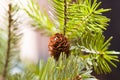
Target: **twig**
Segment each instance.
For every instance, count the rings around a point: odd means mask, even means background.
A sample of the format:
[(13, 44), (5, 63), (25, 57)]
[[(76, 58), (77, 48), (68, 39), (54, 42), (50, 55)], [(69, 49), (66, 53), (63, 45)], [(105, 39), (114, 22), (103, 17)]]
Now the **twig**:
[(68, 1), (64, 0), (64, 30), (63, 34), (65, 35), (66, 31), (67, 21), (67, 2)]
[(12, 15), (11, 14), (12, 10), (10, 9), (12, 9), (12, 5), (11, 4), (7, 5), (9, 6), (8, 15), (8, 40), (6, 53), (5, 66), (4, 64), (3, 77), (4, 79), (3, 80), (7, 79), (6, 78), (8, 65), (10, 56), (11, 42), (11, 33), (12, 19)]

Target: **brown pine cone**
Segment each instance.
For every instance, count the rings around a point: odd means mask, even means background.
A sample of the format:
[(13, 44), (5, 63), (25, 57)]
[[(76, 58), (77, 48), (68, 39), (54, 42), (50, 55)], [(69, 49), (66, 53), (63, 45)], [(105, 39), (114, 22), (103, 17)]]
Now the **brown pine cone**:
[(79, 75), (78, 75), (72, 80), (82, 80), (82, 77)]
[(68, 57), (69, 53), (69, 49), (70, 45), (67, 38), (62, 34), (58, 33), (54, 34), (56, 35), (51, 36), (49, 41), (48, 46), (49, 52), (51, 56), (55, 56), (54, 57), (57, 61), (59, 57), (62, 52), (64, 52)]

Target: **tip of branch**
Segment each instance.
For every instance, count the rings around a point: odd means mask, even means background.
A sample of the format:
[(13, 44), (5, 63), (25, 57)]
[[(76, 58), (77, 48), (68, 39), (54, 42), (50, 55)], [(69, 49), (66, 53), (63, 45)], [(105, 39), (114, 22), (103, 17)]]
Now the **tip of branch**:
[(10, 2), (8, 5), (10, 9), (12, 5), (12, 4)]

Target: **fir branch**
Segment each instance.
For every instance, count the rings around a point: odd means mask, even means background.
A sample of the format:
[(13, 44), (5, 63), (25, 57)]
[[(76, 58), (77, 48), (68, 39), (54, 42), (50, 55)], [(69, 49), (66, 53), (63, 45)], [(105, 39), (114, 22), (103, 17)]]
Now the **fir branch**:
[(68, 34), (70, 37), (70, 38), (74, 39), (72, 38), (76, 38), (76, 36), (81, 36), (82, 33), (88, 31), (96, 32), (98, 33), (102, 33), (104, 29), (105, 30), (106, 30), (106, 26), (108, 25), (107, 21), (108, 22), (111, 20), (109, 19), (105, 16), (104, 16), (101, 14), (108, 11), (111, 9), (104, 9), (102, 8), (98, 9), (101, 3), (102, 2), (97, 2), (97, 0), (78, 0), (78, 1), (74, 3), (69, 5), (68, 10), (69, 15), (68, 16), (69, 20), (68, 21), (68, 25), (69, 27), (67, 29)]
[(65, 36), (67, 24), (67, 0), (64, 0), (64, 28), (63, 32), (64, 31), (63, 33)]
[(48, 16), (46, 12), (47, 11), (42, 12), (38, 3), (37, 4), (34, 0), (30, 0), (26, 2), (29, 3), (27, 5), (28, 7), (23, 6), (23, 8), (28, 15), (29, 17), (33, 19), (33, 23), (30, 24), (40, 30), (43, 30), (43, 34), (44, 33), (48, 35), (52, 35), (52, 33), (50, 32), (52, 32), (56, 33), (57, 31), (55, 27), (52, 26), (54, 26), (51, 20)]
[[(88, 59), (92, 59), (91, 63), (96, 71), (96, 72), (100, 73), (104, 73), (112, 71), (111, 70), (108, 64), (109, 63), (116, 67), (116, 65), (111, 61), (118, 61), (118, 57), (109, 55), (109, 53), (114, 54), (118, 52), (112, 53), (114, 51), (108, 51), (108, 46), (109, 48), (111, 38), (106, 41), (105, 40), (104, 36), (102, 34), (103, 31), (106, 30), (106, 25), (107, 27), (109, 21), (111, 20), (101, 14), (108, 11), (111, 9), (104, 9), (102, 8), (98, 9), (99, 5), (100, 7), (101, 2), (97, 2), (97, 0), (77, 0), (76, 2), (72, 3), (70, 2), (73, 0), (51, 0), (49, 1), (52, 6), (53, 7), (50, 7), (52, 15), (53, 19), (54, 17), (53, 23), (54, 25), (54, 21), (59, 24), (58, 25), (56, 25), (58, 30), (59, 28), (59, 32), (63, 32), (63, 34), (69, 36), (70, 39), (73, 40), (73, 39), (76, 40), (79, 38), (81, 39), (79, 40), (74, 42), (77, 43), (78, 43), (77, 47), (75, 44), (75, 48), (76, 48), (73, 52), (73, 54), (80, 54), (84, 52), (92, 55), (93, 56), (89, 55)], [(45, 29), (55, 33), (55, 31), (49, 29), (52, 28), (56, 28), (53, 26), (49, 26), (49, 24), (47, 24), (49, 21), (42, 18), (41, 14), (38, 15), (37, 13), (41, 13), (42, 12), (37, 10), (39, 10), (39, 8), (35, 8), (36, 4), (35, 5), (32, 1), (33, 5), (28, 7), (30, 8), (28, 9), (32, 9), (35, 14), (36, 15), (32, 14), (29, 10), (26, 10), (29, 16), (35, 20), (35, 23), (39, 24), (40, 27), (43, 23), (43, 21), (46, 22), (46, 26), (48, 25), (49, 27), (42, 27), (42, 29)], [(71, 43), (71, 44), (74, 43), (72, 42)], [(74, 47), (74, 45), (71, 46)], [(82, 56), (83, 58), (85, 57), (83, 56)], [(86, 34), (87, 32), (87, 36)], [(97, 63), (96, 61), (97, 59)], [(106, 64), (103, 64), (104, 63)], [(98, 67), (100, 68), (97, 68)]]
[(14, 78), (12, 79), (8, 79), (11, 80), (24, 80), (22, 79), (27, 80), (73, 80), (77, 75), (82, 76), (80, 77), (84, 80), (88, 80), (86, 79), (90, 80), (91, 79), (98, 80), (93, 76), (91, 75), (91, 71), (92, 73), (91, 69), (86, 69), (86, 62), (80, 58), (76, 56), (74, 56), (72, 55), (67, 58), (66, 59), (65, 55), (61, 55), (58, 61), (55, 61), (55, 59), (53, 57), (49, 58), (47, 62), (45, 64), (41, 59), (38, 66), (37, 64), (37, 68), (36, 65), (31, 65), (25, 68), (23, 72), (19, 74), (11, 76)]
[[(78, 55), (82, 56), (81, 57), (90, 59), (89, 62), (91, 62), (95, 71), (99, 74), (106, 73), (104, 74), (111, 72), (110, 64), (111, 65), (115, 67), (117, 67), (115, 63), (113, 61), (119, 62), (118, 57), (119, 56), (115, 55), (120, 53), (113, 51), (109, 51), (108, 49), (110, 45), (110, 42), (112, 38), (111, 36), (107, 41), (105, 41), (105, 37), (100, 33), (93, 34), (88, 32), (87, 32), (83, 34), (82, 35), (77, 41), (74, 41), (74, 44), (75, 42), (78, 49), (76, 49)], [(72, 52), (75, 54), (76, 54), (74, 51)], [(87, 57), (83, 57), (85, 56), (87, 55)]]
[(11, 45), (11, 34), (12, 20), (12, 13), (11, 15), (12, 11), (12, 5), (11, 4), (7, 5), (9, 6), (8, 17), (8, 24), (9, 22), (8, 27), (8, 40), (7, 45), (6, 56), (5, 63), (3, 71), (3, 74), (4, 80), (6, 79), (7, 71), (8, 66), (9, 62), (10, 55)]

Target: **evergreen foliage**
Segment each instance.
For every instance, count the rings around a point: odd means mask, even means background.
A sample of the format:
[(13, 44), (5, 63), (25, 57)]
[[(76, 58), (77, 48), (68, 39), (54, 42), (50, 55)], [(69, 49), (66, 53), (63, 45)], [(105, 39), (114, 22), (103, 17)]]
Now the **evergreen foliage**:
[[(110, 46), (110, 42), (112, 38), (111, 36), (107, 41), (105, 41), (105, 37), (100, 33), (92, 34), (87, 32), (87, 33), (82, 34), (82, 36), (72, 43), (74, 43), (74, 47), (76, 48), (73, 48), (73, 54), (78, 54), (79, 55), (84, 58), (84, 56), (89, 59), (89, 62), (91, 62), (95, 71), (99, 74), (104, 73), (111, 72), (111, 68), (110, 68), (109, 64), (114, 65), (112, 66), (117, 67), (115, 63), (112, 61), (116, 61), (119, 62), (117, 54), (120, 54), (117, 52), (113, 51), (109, 51), (108, 48)], [(74, 51), (78, 51), (75, 53), (74, 52)]]
[(2, 6), (1, 5), (1, 10), (3, 9), (5, 13), (1, 15), (1, 20), (2, 18), (3, 23), (0, 24), (1, 28), (0, 29), (1, 29), (0, 34), (0, 52), (1, 50), (0, 55), (0, 75), (1, 73), (5, 80), (7, 79), (5, 78), (9, 75), (8, 74), (12, 68), (16, 65), (15, 63), (18, 57), (17, 55), (19, 55), (16, 53), (20, 52), (18, 50), (18, 45), (17, 47), (18, 41), (19, 39), (21, 34), (18, 28), (18, 21), (19, 23), (18, 18), (19, 20), (18, 16), (16, 20), (17, 11), (18, 13), (18, 8), (14, 3), (14, 5), (9, 2), (3, 0), (0, 4), (2, 5), (5, 1), (6, 4)]
[[(41, 59), (38, 65), (33, 65), (23, 66), (23, 68), (21, 68), (21, 72), (14, 74), (11, 73), (11, 70), (16, 64), (18, 57), (15, 55), (19, 53), (19, 50), (17, 45), (19, 40), (22, 36), (17, 26), (19, 25), (19, 17), (16, 17), (17, 13), (20, 9), (14, 4), (12, 3), (16, 3), (12, 0), (10, 4), (8, 1), (1, 0), (0, 4), (1, 4), (0, 8), (2, 11), (3, 9), (5, 14), (1, 14), (0, 17), (1, 21), (0, 26), (0, 80), (1, 78), (1, 74), (4, 79), (2, 80), (74, 80), (76, 76), (81, 76), (83, 80), (98, 80), (93, 76), (91, 74), (93, 68), (98, 74), (99, 74), (111, 72), (110, 64), (111, 65), (115, 67), (117, 67), (115, 63), (113, 62), (115, 61), (119, 62), (118, 58), (119, 57), (115, 55), (120, 53), (119, 52), (113, 51), (109, 51), (110, 42), (112, 38), (112, 37), (105, 41), (105, 37), (103, 35), (103, 31), (106, 30), (106, 26), (108, 26), (108, 22), (111, 20), (107, 18), (108, 17), (101, 15), (105, 12), (110, 10), (111, 9), (106, 9), (100, 8), (99, 10), (99, 7), (101, 3), (96, 0), (76, 0), (78, 1), (74, 2), (71, 0), (49, 0), (50, 15), (49, 15), (45, 12), (41, 12), (39, 5), (32, 0), (27, 1), (28, 3), (27, 7), (23, 7), (25, 11), (33, 21), (32, 25), (33, 27), (37, 26), (36, 28), (40, 30), (44, 30), (43, 32), (49, 35), (51, 35), (59, 32), (67, 36), (70, 41), (71, 46), (70, 48), (71, 52), (70, 56), (66, 58), (66, 55), (62, 54), (57, 62), (53, 57), (50, 57), (46, 63), (43, 61)], [(7, 4), (2, 5), (2, 2), (6, 2)]]
[(52, 59), (52, 57), (48, 59), (47, 63), (45, 65), (44, 61), (41, 60), (39, 63), (38, 67), (34, 65), (34, 67), (32, 64), (31, 68), (24, 68), (23, 72), (20, 73), (22, 74), (17, 74), (9, 78), (11, 80), (24, 80), (22, 79), (27, 80), (72, 80), (77, 76), (75, 75), (79, 75), (81, 76), (83, 80), (98, 80), (95, 77), (90, 74), (92, 72), (90, 68), (86, 69), (85, 66), (85, 61), (84, 61), (78, 57), (72, 56), (72, 55), (68, 58), (65, 57), (65, 55), (61, 55), (61, 56), (58, 61), (55, 61), (53, 57)]
[[(50, 12), (53, 17), (52, 19), (53, 21), (53, 27), (60, 30), (59, 32), (65, 34), (70, 39), (71, 43), (71, 52), (76, 55), (79, 55), (80, 57), (84, 57), (84, 53), (88, 53), (87, 58), (85, 54), (85, 59), (89, 59), (94, 69), (98, 74), (111, 72), (111, 67), (110, 69), (109, 63), (116, 67), (116, 66), (113, 61), (115, 61), (119, 62), (118, 57), (114, 54), (119, 54), (119, 52), (111, 51), (108, 50), (112, 37), (105, 41), (105, 38), (102, 33), (103, 33), (104, 30), (106, 30), (106, 26), (108, 26), (108, 22), (111, 20), (105, 16), (101, 15), (105, 12), (109, 11), (110, 9), (97, 8), (100, 6), (101, 2), (97, 2), (97, 0), (77, 0), (77, 1), (72, 3), (72, 0), (49, 0), (49, 1), (52, 6), (50, 6)], [(56, 21), (60, 24), (59, 25), (55, 25), (54, 21)], [(29, 12), (25, 9), (27, 13), (31, 13)], [(40, 24), (42, 22), (37, 23), (37, 22), (34, 23)], [(47, 26), (49, 26), (49, 24), (46, 23)], [(27, 14), (29, 15), (33, 15), (33, 14)], [(34, 15), (35, 16), (40, 16), (38, 15)], [(33, 17), (31, 16), (31, 18), (35, 18)], [(81, 54), (82, 52), (83, 54)]]
[(28, 1), (28, 6), (24, 8), (24, 9), (29, 16), (33, 18), (32, 19), (37, 23), (33, 23), (34, 28), (36, 25), (39, 30), (44, 30), (45, 35), (47, 32), (47, 35), (52, 35), (51, 32), (56, 33), (57, 32), (55, 26), (54, 28), (52, 22), (49, 18), (49, 17), (45, 15), (46, 13), (45, 12), (41, 12), (40, 9), (39, 5), (37, 4), (32, 0)]
[[(94, 32), (103, 32), (103, 30), (106, 30), (106, 26), (109, 25), (106, 23), (110, 20), (107, 17), (102, 15), (103, 12), (106, 12), (110, 10), (111, 9), (104, 9), (102, 8), (98, 9), (98, 8), (101, 3), (102, 2), (97, 2), (97, 0), (77, 0), (76, 2), (72, 3), (72, 0), (66, 0), (67, 1), (66, 4), (66, 12), (64, 11), (64, 7), (65, 3), (64, 2), (65, 0), (49, 0), (53, 6), (53, 7), (50, 8), (53, 13), (55, 18), (54, 19), (58, 21), (60, 25), (58, 26), (61, 30), (61, 32), (63, 31), (63, 27), (66, 27), (64, 33), (66, 30), (66, 35), (67, 33), (70, 37), (75, 38), (76, 36), (80, 36), (83, 32), (89, 31)], [(66, 24), (66, 26), (63, 25)], [(65, 21), (66, 19), (66, 23)]]

